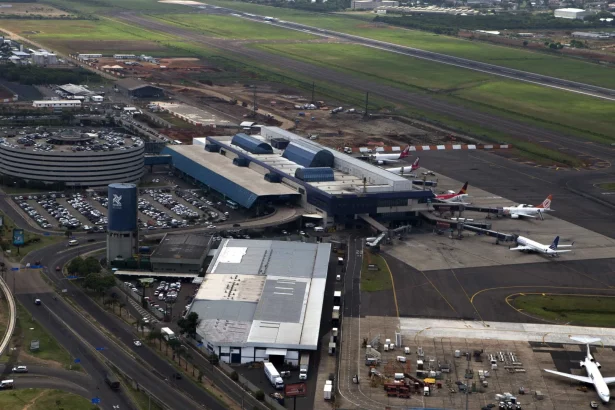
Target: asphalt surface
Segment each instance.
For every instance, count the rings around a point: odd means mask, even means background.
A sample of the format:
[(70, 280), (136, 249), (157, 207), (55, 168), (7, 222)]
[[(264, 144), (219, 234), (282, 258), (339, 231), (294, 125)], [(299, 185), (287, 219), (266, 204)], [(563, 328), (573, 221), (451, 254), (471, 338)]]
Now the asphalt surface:
[(251, 14), (248, 16), (242, 12), (226, 8), (219, 8), (212, 10), (216, 13), (239, 14), (242, 18), (252, 21), (326, 37), (351, 41), (362, 45), (412, 57), (486, 73), (548, 87), (560, 89), (615, 101), (615, 90), (611, 89), (534, 73), (448, 55), (395, 44), (363, 37), (287, 21), (266, 21), (264, 16)]
[[(46, 328), (63, 343), (70, 333), (64, 330), (68, 327), (80, 336), (73, 336), (79, 342), (83, 353), (92, 348), (103, 348), (100, 353), (105, 360), (111, 363), (173, 409), (182, 409), (197, 408), (201, 406), (211, 409), (223, 409), (221, 405), (206, 392), (185, 378), (181, 380), (168, 381), (171, 375), (176, 372), (175, 368), (146, 346), (136, 347), (132, 344), (135, 338), (134, 329), (115, 318), (110, 314), (103, 310), (76, 286), (72, 283), (67, 281), (53, 270), (46, 270), (47, 274), (60, 289), (66, 289), (71, 298), (99, 324), (110, 332), (126, 346), (123, 350), (65, 302), (60, 300), (53, 300), (54, 293), (50, 290), (45, 293), (38, 291), (31, 293), (21, 293), (16, 296), (38, 320)], [(32, 252), (25, 261), (41, 260), (45, 267), (63, 266), (69, 260), (82, 253), (101, 248), (100, 243), (66, 249), (63, 243)], [(32, 302), (35, 298), (40, 298), (43, 302), (43, 306), (35, 306)], [(101, 375), (100, 370), (105, 368), (99, 368), (94, 370), (94, 376)]]
[[(327, 68), (264, 51), (243, 46), (238, 42), (210, 37), (191, 30), (169, 25), (159, 21), (152, 20), (133, 12), (122, 12), (113, 16), (130, 24), (180, 37), (192, 42), (203, 44), (209, 47), (230, 51), (243, 59), (261, 62), (265, 61), (270, 65), (280, 69), (351, 88), (361, 92), (368, 92), (372, 95), (377, 95), (392, 102), (401, 103), (421, 110), (425, 110), (461, 121), (474, 123), (484, 128), (500, 132), (504, 130), (512, 137), (531, 142), (554, 141), (558, 143), (562, 142), (575, 147), (580, 150), (584, 143), (568, 135), (520, 122), (496, 115), (473, 110), (460, 105), (439, 99), (435, 96), (401, 90), (395, 87), (357, 77), (345, 72)], [(593, 150), (598, 154), (600, 150)]]
[[(518, 203), (540, 204), (549, 194), (553, 194), (552, 215), (611, 238), (615, 238), (615, 195), (606, 195), (594, 185), (599, 182), (614, 181), (615, 171), (612, 167), (589, 171), (585, 170), (577, 171), (573, 169), (559, 170), (537, 167), (507, 159), (492, 153), (477, 151), (436, 151), (420, 153), (421, 162), (426, 168), (462, 181), (469, 181), (468, 195), (471, 203), (473, 186)], [(615, 150), (593, 144), (584, 144), (587, 148), (587, 155), (599, 155), (606, 160), (615, 162)]]
[(88, 399), (92, 399), (98, 395), (97, 387), (91, 378), (85, 373), (74, 371), (34, 365), (28, 365), (28, 373), (11, 373), (11, 366), (5, 365), (0, 365), (0, 369), (3, 379), (11, 379), (15, 380), (15, 389), (35, 388), (56, 389), (79, 395)]

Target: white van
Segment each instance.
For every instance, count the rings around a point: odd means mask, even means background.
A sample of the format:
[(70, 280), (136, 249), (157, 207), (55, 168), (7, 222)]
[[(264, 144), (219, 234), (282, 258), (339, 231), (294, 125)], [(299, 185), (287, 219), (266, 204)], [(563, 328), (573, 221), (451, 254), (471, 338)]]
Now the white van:
[(324, 228), (319, 226), (315, 226), (317, 227), (314, 227), (314, 231), (317, 232), (324, 232)]
[(11, 378), (10, 380), (4, 380), (0, 382), (0, 389), (12, 389), (14, 386), (14, 382)]
[(74, 240), (69, 240), (68, 245), (69, 246), (75, 246), (79, 245), (79, 242), (80, 241), (72, 239)]

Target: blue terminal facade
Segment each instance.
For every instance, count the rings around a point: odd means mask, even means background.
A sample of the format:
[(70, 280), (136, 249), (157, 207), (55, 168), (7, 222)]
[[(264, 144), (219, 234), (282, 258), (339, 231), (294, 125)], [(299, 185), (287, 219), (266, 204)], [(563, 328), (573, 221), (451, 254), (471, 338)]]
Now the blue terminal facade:
[[(299, 141), (292, 141), (280, 156), (302, 167), (290, 172), (270, 163), (258, 153), (271, 153), (269, 144), (250, 136), (238, 134), (229, 141), (221, 141), (219, 137), (206, 137), (206, 146), (191, 146), (195, 151), (205, 150), (210, 155), (220, 155), (227, 156), (227, 167), (243, 166), (266, 171), (261, 175), (254, 170), (255, 178), (263, 179), (273, 184), (282, 184), (291, 189), (296, 195), (283, 194), (276, 198), (270, 197), (264, 199), (270, 202), (290, 201), (307, 205), (325, 216), (329, 223), (344, 223), (352, 221), (361, 213), (382, 220), (406, 220), (418, 217), (417, 211), (411, 208), (424, 208), (435, 196), (430, 190), (394, 189), (375, 192), (357, 190), (345, 192), (328, 192), (312, 182), (332, 181), (334, 172), (334, 153), (330, 150), (313, 143), (304, 144)], [(164, 149), (162, 153), (171, 155), (174, 167), (199, 182), (217, 191), (246, 208), (252, 207), (260, 197), (251, 190), (250, 183), (239, 184), (230, 180), (220, 170), (216, 172), (208, 168), (207, 162), (199, 163), (176, 151), (171, 146)], [(363, 167), (374, 167), (365, 162)]]

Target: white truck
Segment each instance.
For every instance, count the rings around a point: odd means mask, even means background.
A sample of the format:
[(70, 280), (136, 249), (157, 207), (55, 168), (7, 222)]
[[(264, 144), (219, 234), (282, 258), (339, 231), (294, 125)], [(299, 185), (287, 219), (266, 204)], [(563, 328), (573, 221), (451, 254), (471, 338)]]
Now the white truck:
[(309, 363), (309, 353), (302, 353), (300, 357), (300, 362), (299, 366), (300, 370), (299, 379), (302, 380), (307, 380), (308, 371)]
[(329, 380), (327, 380), (325, 385), (324, 388), (324, 400), (331, 400), (332, 398), (333, 386), (331, 381)]
[(166, 327), (162, 328), (161, 329), (161, 333), (166, 341), (169, 341), (177, 338), (175, 334), (170, 328)]
[(273, 364), (269, 362), (266, 362), (264, 368), (265, 374), (272, 385), (274, 387), (279, 390), (284, 389), (284, 383), (279, 373)]

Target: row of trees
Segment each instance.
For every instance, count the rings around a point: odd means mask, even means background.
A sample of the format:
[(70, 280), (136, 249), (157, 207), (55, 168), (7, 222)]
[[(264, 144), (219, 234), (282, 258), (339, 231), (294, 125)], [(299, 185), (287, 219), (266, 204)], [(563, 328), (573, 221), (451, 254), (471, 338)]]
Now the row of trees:
[(78, 84), (90, 82), (95, 83), (101, 82), (101, 77), (82, 68), (68, 69), (59, 69), (30, 65), (26, 66), (7, 63), (0, 66), (0, 78), (13, 82), (29, 85), (54, 84), (65, 84), (69, 83)]
[(537, 29), (576, 29), (610, 27), (615, 26), (615, 22), (601, 22), (599, 18), (613, 16), (608, 13), (599, 13), (584, 20), (573, 20), (557, 18), (551, 13), (524, 13), (468, 16), (462, 16), (443, 14), (413, 14), (409, 16), (396, 17), (388, 16), (376, 16), (374, 21), (444, 34), (456, 34), (459, 29), (474, 30)]
[(350, 8), (351, 4), (351, 0), (330, 0), (326, 1), (320, 0), (313, 2), (310, 0), (297, 0), (293, 1), (281, 0), (254, 0), (253, 3), (269, 5), (269, 6), (289, 8), (297, 9), (320, 12), (330, 12), (344, 10)]

